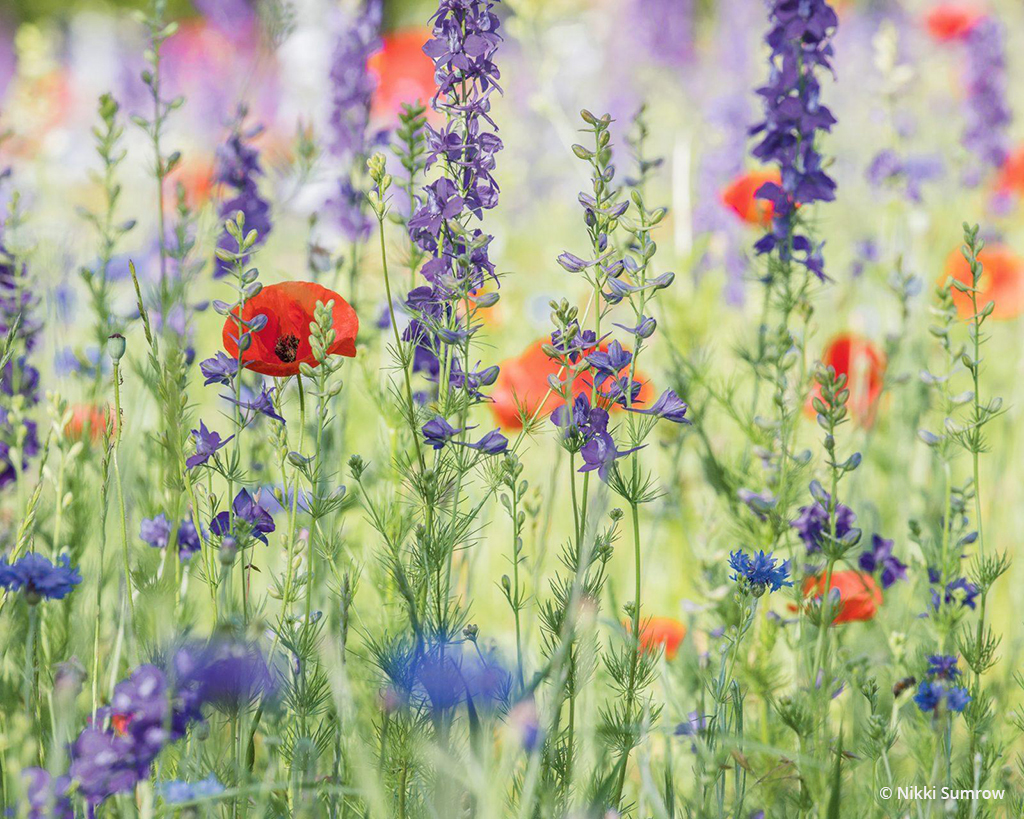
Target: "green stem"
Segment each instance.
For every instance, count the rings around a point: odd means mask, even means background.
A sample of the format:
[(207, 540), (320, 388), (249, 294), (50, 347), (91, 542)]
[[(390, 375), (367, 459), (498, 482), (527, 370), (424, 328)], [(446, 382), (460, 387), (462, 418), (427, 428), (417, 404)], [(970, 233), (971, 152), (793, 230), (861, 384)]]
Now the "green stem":
[(119, 454), (123, 425), (123, 421), (120, 397), (120, 369), (118, 361), (113, 362), (113, 380), (115, 403), (115, 410), (117, 421), (113, 462), (118, 495), (123, 552), (124, 571), (129, 609), (133, 627), (135, 623), (135, 614), (129, 555), (129, 544), (127, 530), (127, 518), (122, 479), (119, 466)]

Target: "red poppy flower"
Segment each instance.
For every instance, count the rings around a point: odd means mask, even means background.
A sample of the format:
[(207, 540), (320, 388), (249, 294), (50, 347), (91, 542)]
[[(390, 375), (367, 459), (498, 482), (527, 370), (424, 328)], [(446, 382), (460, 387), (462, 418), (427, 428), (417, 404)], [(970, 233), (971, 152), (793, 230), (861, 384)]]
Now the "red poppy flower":
[[(78, 404), (71, 407), (72, 415), (65, 428), (65, 434), (73, 441), (81, 440), (87, 432), (92, 441), (98, 441), (104, 436), (108, 419), (111, 415), (111, 409), (107, 406), (101, 407), (96, 405), (86, 404)], [(116, 419), (113, 426), (116, 430)]]
[(213, 163), (208, 159), (186, 160), (175, 168), (168, 178), (164, 194), (165, 207), (169, 209), (175, 208), (177, 204), (177, 184), (181, 184), (184, 190), (186, 203), (193, 210), (199, 210), (210, 200), (214, 187), (214, 177), (215, 171)]
[(370, 57), (367, 64), (369, 71), (377, 80), (372, 109), (373, 116), (391, 120), (401, 109), (402, 103), (413, 103), (419, 100), (428, 105), (436, 91), (433, 62), (423, 51), (423, 47), (432, 36), (431, 28), (416, 27), (396, 31), (384, 36), (382, 49)]
[[(659, 647), (664, 647), (666, 660), (672, 660), (677, 656), (679, 647), (688, 632), (685, 625), (676, 619), (667, 617), (652, 617), (641, 621), (640, 641), (641, 649), (646, 652), (652, 651)], [(631, 621), (624, 621), (627, 632), (631, 631)]]
[(1016, 148), (1005, 160), (995, 181), (994, 187), (997, 194), (1013, 194), (1017, 196), (1024, 196), (1024, 144)]
[[(242, 362), (245, 367), (260, 374), (277, 377), (284, 377), (298, 374), (301, 363), (318, 366), (309, 343), (310, 325), (313, 321), (316, 303), (334, 301), (333, 322), (336, 338), (328, 353), (351, 357), (355, 357), (355, 340), (358, 330), (358, 319), (352, 307), (338, 294), (314, 283), (293, 281), (266, 286), (253, 298), (246, 302), (241, 317), (248, 322), (262, 313), (267, 319), (267, 324), (260, 332), (252, 334), (252, 345), (243, 353)], [(230, 357), (238, 358), (237, 340), (238, 328), (236, 321), (228, 316), (224, 326), (222, 336), (225, 350)]]
[[(533, 343), (520, 355), (501, 363), (499, 374), (491, 394), (492, 399), (491, 408), (497, 423), (505, 429), (522, 429), (522, 424), (519, 413), (519, 406), (525, 407), (527, 415), (540, 417), (548, 415), (564, 402), (560, 396), (552, 392), (544, 399), (549, 390), (548, 377), (559, 373), (560, 366), (543, 352), (543, 346), (548, 340), (543, 338)], [(633, 376), (642, 386), (635, 404), (644, 404), (650, 399), (652, 389), (645, 376), (638, 370)], [(576, 377), (573, 387), (573, 396), (586, 392), (589, 396), (592, 389), (592, 379), (588, 373), (582, 373)], [(619, 374), (624, 375), (629, 371), (625, 369)], [(606, 349), (607, 345), (601, 344), (601, 350)]]
[[(873, 618), (883, 601), (882, 593), (871, 575), (853, 570), (833, 572), (829, 588), (838, 590), (840, 597), (840, 610), (834, 620), (834, 624), (869, 620)], [(824, 590), (826, 578), (823, 574), (806, 578), (804, 582), (803, 592), (805, 597), (820, 598)]]
[(925, 25), (930, 35), (941, 43), (964, 38), (984, 15), (972, 6), (956, 3), (943, 3), (930, 10), (925, 18)]
[[(878, 399), (882, 390), (886, 365), (885, 355), (870, 341), (851, 333), (843, 333), (833, 339), (827, 347), (822, 357), (823, 364), (834, 368), (837, 374), (844, 374), (848, 377), (846, 387), (851, 392), (846, 406), (852, 418), (865, 426), (870, 426), (874, 421)], [(812, 402), (812, 397), (820, 397), (820, 385), (816, 384), (806, 408), (809, 416), (813, 417), (815, 413)]]
[[(994, 302), (993, 319), (1012, 319), (1024, 313), (1024, 260), (1005, 245), (994, 244), (985, 247), (978, 258), (983, 267), (980, 283), (980, 292), (976, 294), (978, 309), (982, 308), (990, 301)], [(958, 248), (950, 253), (947, 259), (943, 282), (947, 276), (968, 284), (972, 281), (969, 264)], [(961, 318), (969, 318), (974, 314), (971, 295), (952, 288), (952, 296)]]
[(755, 198), (755, 194), (761, 186), (768, 182), (781, 183), (781, 174), (776, 170), (749, 171), (734, 179), (721, 193), (721, 201), (746, 222), (753, 225), (769, 226), (773, 217), (774, 207), (770, 201)]

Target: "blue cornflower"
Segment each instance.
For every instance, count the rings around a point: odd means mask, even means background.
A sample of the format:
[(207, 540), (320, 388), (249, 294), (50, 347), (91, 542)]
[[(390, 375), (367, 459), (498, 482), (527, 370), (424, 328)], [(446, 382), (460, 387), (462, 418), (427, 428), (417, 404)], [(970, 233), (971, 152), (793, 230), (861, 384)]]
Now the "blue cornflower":
[(219, 433), (209, 431), (201, 420), (199, 430), (192, 430), (196, 445), (195, 453), (186, 460), (186, 468), (191, 469), (205, 463), (220, 449), (233, 439), (234, 435), (222, 440)]
[(951, 711), (962, 712), (967, 705), (972, 699), (966, 688), (960, 687), (949, 689), (947, 696), (947, 706)]
[(924, 680), (920, 684), (914, 697), (914, 701), (922, 712), (929, 712), (935, 709), (941, 701), (944, 691), (943, 687), (939, 684)]
[(958, 668), (958, 658), (954, 655), (932, 655), (927, 658), (929, 663), (928, 675), (936, 678), (952, 680), (962, 674)]
[[(250, 534), (265, 544), (269, 543), (266, 535), (276, 529), (272, 516), (260, 503), (260, 493), (255, 498), (244, 488), (238, 492), (233, 502), (234, 519), (245, 523), (248, 527)], [(211, 521), (210, 528), (213, 533), (221, 537), (231, 535), (231, 516), (229, 512), (222, 511)]]
[(740, 550), (730, 553), (729, 565), (735, 572), (731, 579), (746, 582), (755, 596), (761, 596), (766, 590), (774, 592), (784, 586), (794, 585), (789, 579), (789, 560), (779, 564), (772, 554), (760, 551), (752, 558)]
[(9, 563), (6, 555), (0, 558), (0, 586), (12, 591), (23, 589), (27, 602), (34, 605), (43, 598), (54, 599), (63, 599), (83, 580), (77, 568), (71, 567), (68, 555), (61, 555), (55, 565), (42, 555), (32, 552), (23, 556), (13, 564)]
[(223, 352), (219, 352), (214, 356), (199, 363), (200, 369), (205, 378), (204, 387), (215, 383), (230, 385), (238, 370), (238, 360), (228, 356)]

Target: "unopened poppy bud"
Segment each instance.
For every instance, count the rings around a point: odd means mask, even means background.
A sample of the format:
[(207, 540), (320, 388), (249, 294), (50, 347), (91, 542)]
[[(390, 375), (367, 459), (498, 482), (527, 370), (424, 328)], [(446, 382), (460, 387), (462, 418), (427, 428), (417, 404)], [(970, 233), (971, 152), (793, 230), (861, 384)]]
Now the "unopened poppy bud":
[(108, 353), (114, 362), (119, 362), (126, 352), (126, 340), (124, 336), (118, 333), (109, 336), (108, 341)]

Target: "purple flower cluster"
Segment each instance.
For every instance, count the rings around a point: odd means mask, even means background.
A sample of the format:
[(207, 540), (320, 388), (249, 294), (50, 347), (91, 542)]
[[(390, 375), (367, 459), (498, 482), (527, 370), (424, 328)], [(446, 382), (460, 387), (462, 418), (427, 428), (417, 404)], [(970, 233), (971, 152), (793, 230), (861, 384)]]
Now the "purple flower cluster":
[[(36, 300), (27, 281), (27, 266), (12, 256), (4, 243), (3, 225), (0, 221), (0, 337), (6, 336), (18, 321), (17, 341), (26, 353), (14, 356), (0, 372), (0, 393), (11, 398), (17, 395), (23, 398), (23, 408), (30, 408), (38, 404), (40, 397), (39, 389), (40, 377), (39, 371), (27, 361), (27, 354), (35, 347), (35, 339), (41, 325), (32, 315)], [(28, 460), (39, 453), (39, 445), (36, 422), (23, 418), (16, 424), (6, 407), (0, 407), (0, 489), (16, 481), (19, 469), (28, 467)], [(22, 463), (17, 467), (10, 459), (11, 446), (17, 446), (21, 453)], [(0, 182), (5, 181), (11, 173), (7, 170), (0, 173)]]
[(922, 200), (922, 186), (926, 183), (938, 180), (943, 176), (944, 168), (940, 158), (933, 155), (910, 155), (902, 158), (892, 149), (884, 149), (875, 155), (865, 173), (866, 179), (872, 186), (877, 187), (887, 183), (902, 186), (902, 194), (907, 200), (917, 203)]
[(34, 604), (44, 598), (51, 599), (63, 599), (83, 580), (77, 568), (71, 567), (68, 555), (61, 555), (55, 564), (39, 553), (32, 552), (24, 555), (11, 565), (6, 555), (0, 558), (0, 587), (13, 591), (22, 591), (29, 603)]
[(975, 155), (983, 167), (969, 176), (967, 181), (976, 184), (981, 181), (981, 170), (1001, 167), (1009, 154), (1008, 129), (1012, 121), (1012, 115), (1006, 100), (1007, 76), (1003, 26), (992, 17), (986, 17), (975, 24), (967, 35), (965, 41), (967, 64), (965, 80), (966, 102), (966, 126), (962, 138), (963, 145)]
[[(142, 519), (140, 527), (140, 539), (153, 548), (164, 549), (169, 546), (172, 527), (165, 514), (161, 513), (155, 517)], [(201, 538), (191, 518), (185, 518), (178, 524), (176, 541), (180, 560), (185, 561), (201, 549)]]
[(906, 572), (907, 566), (893, 555), (894, 541), (883, 538), (876, 533), (872, 537), (871, 548), (860, 555), (859, 560), (860, 568), (869, 573), (881, 571), (881, 581), (883, 589), (887, 589), (899, 580), (905, 580), (907, 576)]
[(380, 32), (383, 9), (382, 0), (366, 0), (364, 7), (339, 36), (335, 45), (330, 73), (331, 105), (329, 124), (331, 138), (330, 149), (333, 155), (348, 166), (339, 180), (337, 193), (328, 204), (344, 234), (351, 242), (364, 241), (369, 234), (371, 222), (365, 207), (365, 194), (356, 188), (352, 180), (352, 170), (359, 166), (371, 147), (382, 144), (387, 132), (369, 133), (370, 114), (376, 82), (368, 67), (368, 59), (381, 48)]
[(484, 210), (496, 207), (499, 189), (492, 175), (496, 153), (503, 148), (490, 115), (490, 95), (496, 90), (499, 71), (492, 59), (501, 40), (493, 0), (442, 0), (433, 20), (433, 36), (423, 48), (434, 64), (438, 90), (433, 100), (433, 108), (447, 117), (441, 129), (427, 125), (428, 152), (427, 167), (440, 163), (446, 173), (423, 189), (424, 196), (408, 223), (411, 238), (429, 257), (421, 269), (428, 285), (415, 288), (407, 295), (406, 310), (413, 316), (403, 337), (417, 346), (416, 370), (435, 376), (440, 372), (437, 361), (446, 346), (453, 348), (451, 373), (459, 379), (458, 389), (463, 389), (468, 376), (487, 383), (480, 373), (471, 374), (457, 354), (477, 328), (459, 316), (457, 304), (468, 300), (480, 306), (494, 303), (496, 294), (478, 294), (481, 287), (496, 275), (487, 251), (493, 237), (467, 224), (470, 216), (481, 219)]
[[(812, 487), (812, 491), (815, 495), (815, 503), (799, 508), (799, 517), (791, 523), (804, 543), (808, 554), (814, 554), (821, 551), (826, 537), (831, 537), (830, 520), (826, 505), (830, 503), (830, 496), (815, 483)], [(835, 514), (835, 535), (837, 539), (842, 539), (855, 529), (856, 514), (848, 507), (839, 502)]]
[(454, 440), (455, 436), (466, 430), (455, 428), (441, 416), (437, 416), (423, 425), (422, 430), (426, 443), (436, 450), (442, 449), (446, 444), (461, 445), (489, 455), (499, 454), (505, 451), (508, 445), (508, 440), (498, 429), (492, 430), (480, 438), (476, 443), (462, 442)]
[(28, 819), (73, 819), (74, 813), (69, 793), (71, 789), (71, 779), (67, 776), (52, 777), (47, 770), (40, 768), (28, 768), (23, 773), (24, 789), (28, 798)]
[(219, 512), (210, 523), (211, 530), (214, 534), (223, 538), (231, 536), (242, 542), (248, 535), (255, 538), (267, 545), (268, 541), (266, 535), (275, 530), (275, 524), (269, 511), (261, 504), (259, 491), (254, 498), (244, 487), (237, 494), (233, 502), (233, 515), (227, 511)]
[(798, 207), (815, 202), (833, 201), (836, 184), (823, 168), (823, 161), (816, 144), (818, 133), (829, 131), (836, 121), (830, 110), (820, 102), (820, 85), (816, 74), (819, 69), (831, 70), (832, 47), (831, 42), (838, 20), (832, 7), (824, 0), (772, 0), (769, 13), (770, 28), (766, 40), (771, 49), (769, 81), (757, 91), (764, 101), (765, 119), (750, 131), (762, 137), (752, 154), (765, 164), (775, 163), (781, 171), (781, 185), (771, 182), (762, 185), (755, 195), (774, 204), (774, 216), (771, 230), (755, 244), (758, 254), (776, 251), (782, 261), (787, 262), (795, 257), (811, 272), (825, 281), (820, 245), (816, 247), (807, 235), (797, 232)]
[(643, 447), (636, 447), (625, 450), (619, 450), (607, 427), (609, 418), (608, 411), (600, 407), (592, 407), (589, 396), (582, 391), (575, 399), (572, 405), (561, 405), (551, 414), (551, 420), (561, 431), (564, 438), (574, 450), (578, 450), (584, 462), (579, 472), (587, 472), (597, 470), (600, 478), (607, 483), (609, 472), (617, 460)]
[(271, 696), (275, 689), (273, 677), (257, 647), (250, 643), (227, 638), (215, 638), (206, 643), (187, 643), (170, 654), (166, 671), (155, 665), (142, 665), (126, 680), (117, 685), (109, 707), (100, 710), (91, 724), (83, 730), (71, 747), (70, 775), (78, 784), (79, 792), (92, 808), (114, 794), (130, 792), (137, 783), (149, 777), (153, 762), (164, 747), (182, 738), (191, 724), (202, 719), (202, 706), (209, 704), (222, 707), (232, 707), (258, 696)]
[[(259, 194), (258, 181), (263, 174), (258, 150), (249, 143), (263, 131), (262, 126), (256, 126), (243, 130), (241, 115), (226, 142), (218, 147), (216, 154), (215, 181), (233, 190), (231, 197), (222, 202), (219, 211), (222, 221), (229, 219), (238, 211), (245, 213), (245, 232), (256, 230), (258, 234), (257, 246), (265, 241), (271, 230), (270, 203)], [(217, 248), (232, 251), (236, 250), (234, 239), (224, 230), (218, 238)], [(214, 277), (221, 278), (230, 272), (230, 264), (215, 257)]]

